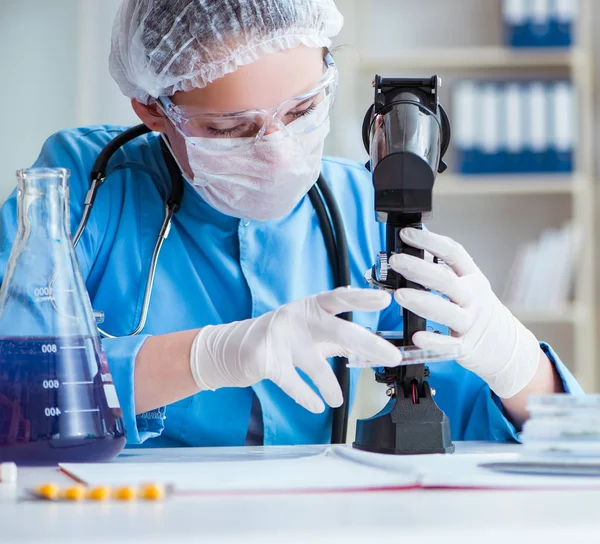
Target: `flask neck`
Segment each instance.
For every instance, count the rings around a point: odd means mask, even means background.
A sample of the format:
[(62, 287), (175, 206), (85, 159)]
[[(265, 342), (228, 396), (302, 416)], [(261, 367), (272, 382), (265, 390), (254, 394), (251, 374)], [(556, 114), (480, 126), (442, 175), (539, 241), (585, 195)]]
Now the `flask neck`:
[(43, 238), (57, 242), (70, 238), (69, 214), (68, 171), (60, 168), (35, 168), (37, 169), (19, 170), (18, 175), (18, 237), (28, 239), (32, 237)]

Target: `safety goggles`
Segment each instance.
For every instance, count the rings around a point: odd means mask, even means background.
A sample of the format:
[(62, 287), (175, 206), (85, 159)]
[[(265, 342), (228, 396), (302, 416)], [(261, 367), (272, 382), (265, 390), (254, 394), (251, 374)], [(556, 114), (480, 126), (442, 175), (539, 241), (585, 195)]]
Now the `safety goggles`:
[(250, 147), (262, 139), (272, 125), (282, 132), (282, 136), (297, 136), (315, 131), (326, 122), (333, 104), (338, 80), (338, 72), (332, 57), (328, 54), (324, 57), (325, 73), (315, 88), (308, 92), (283, 102), (270, 110), (249, 110), (227, 113), (211, 113), (199, 112), (193, 107), (176, 105), (167, 97), (160, 97), (158, 101), (161, 108), (181, 135), (189, 139), (229, 139), (227, 148), (236, 150)]

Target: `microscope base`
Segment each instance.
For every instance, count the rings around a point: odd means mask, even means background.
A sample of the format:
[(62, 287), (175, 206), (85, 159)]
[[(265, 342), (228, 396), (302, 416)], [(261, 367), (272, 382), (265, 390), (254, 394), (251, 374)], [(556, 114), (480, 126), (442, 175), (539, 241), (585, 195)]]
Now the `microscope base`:
[(442, 453), (450, 453), (454, 452), (455, 447), (451, 440), (450, 425), (448, 418), (439, 408), (430, 395), (429, 383), (425, 382), (428, 395), (419, 399), (419, 403), (414, 404), (411, 399), (403, 396), (391, 399), (385, 407), (376, 415), (368, 419), (357, 421), (356, 439), (352, 446), (358, 449), (378, 453), (402, 455)]

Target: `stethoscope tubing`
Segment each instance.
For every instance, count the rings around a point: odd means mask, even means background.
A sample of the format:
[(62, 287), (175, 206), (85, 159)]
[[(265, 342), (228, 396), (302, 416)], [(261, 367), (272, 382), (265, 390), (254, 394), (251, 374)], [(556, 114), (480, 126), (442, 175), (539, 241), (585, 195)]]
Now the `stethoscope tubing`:
[[(347, 239), (341, 213), (330, 188), (323, 176), (319, 175), (318, 180), (309, 191), (308, 195), (317, 214), (333, 273), (335, 287), (349, 286), (351, 282)], [(165, 203), (165, 214), (153, 252), (147, 277), (140, 317), (133, 331), (125, 335), (114, 335), (98, 327), (99, 334), (105, 338), (129, 337), (138, 335), (144, 328), (147, 321), (158, 261), (163, 245), (169, 233), (174, 215), (180, 207), (184, 189), (184, 180), (178, 165), (165, 144), (161, 141), (161, 148), (171, 179), (171, 192)], [(80, 240), (89, 220), (98, 191), (106, 179), (108, 163), (118, 149), (138, 137), (152, 131), (144, 125), (138, 125), (123, 132), (108, 143), (98, 156), (91, 171), (91, 184), (85, 198), (82, 216), (73, 239), (75, 247)], [(337, 357), (334, 366), (334, 370), (342, 391), (345, 401), (339, 408), (334, 409), (332, 428), (332, 443), (345, 443), (349, 409), (349, 372), (346, 358)], [(341, 319), (352, 321), (352, 313), (340, 314)]]

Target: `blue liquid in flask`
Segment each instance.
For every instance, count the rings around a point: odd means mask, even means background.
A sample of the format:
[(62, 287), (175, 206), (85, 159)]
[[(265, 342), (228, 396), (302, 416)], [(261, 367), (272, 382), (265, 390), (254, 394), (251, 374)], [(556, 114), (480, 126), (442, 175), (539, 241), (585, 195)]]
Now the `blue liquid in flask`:
[(80, 271), (69, 229), (68, 171), (64, 169), (35, 168), (18, 172), (18, 228), (0, 290), (0, 461), (13, 461), (19, 464), (46, 465), (60, 462), (103, 461), (115, 457), (125, 446), (125, 432), (117, 395), (99, 337), (88, 293)]
[(0, 461), (10, 460), (22, 464), (54, 464), (58, 462), (86, 462), (107, 460), (116, 456), (125, 446), (125, 433), (114, 386), (97, 337), (51, 338), (28, 337), (12, 338), (0, 338)]

